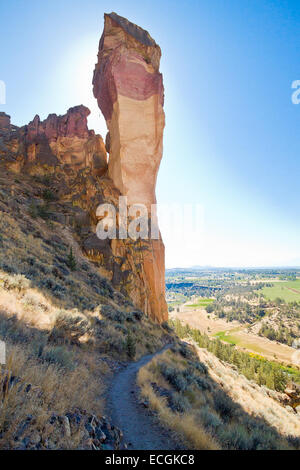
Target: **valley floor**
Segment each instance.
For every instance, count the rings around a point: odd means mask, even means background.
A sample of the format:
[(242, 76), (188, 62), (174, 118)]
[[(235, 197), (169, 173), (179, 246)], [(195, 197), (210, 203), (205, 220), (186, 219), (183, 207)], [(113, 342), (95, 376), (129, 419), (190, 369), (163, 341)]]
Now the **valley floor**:
[(269, 340), (266, 338), (247, 331), (248, 325), (243, 325), (237, 321), (229, 322), (223, 319), (218, 318), (211, 314), (208, 314), (204, 308), (200, 308), (194, 309), (187, 306), (183, 306), (180, 312), (174, 311), (170, 314), (170, 319), (177, 319), (193, 328), (199, 329), (203, 333), (205, 333), (212, 337), (218, 335), (220, 339), (235, 344), (239, 348), (246, 350), (253, 353), (259, 354), (271, 360), (276, 360), (288, 364), (293, 364), (293, 357), (295, 354), (295, 349), (283, 344)]

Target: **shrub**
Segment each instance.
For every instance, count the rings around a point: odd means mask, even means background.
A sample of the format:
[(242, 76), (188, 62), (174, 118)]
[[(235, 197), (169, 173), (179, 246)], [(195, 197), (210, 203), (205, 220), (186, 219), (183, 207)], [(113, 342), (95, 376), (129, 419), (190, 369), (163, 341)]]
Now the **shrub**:
[(50, 278), (40, 280), (39, 283), (40, 287), (46, 288), (48, 290), (52, 291), (53, 294), (55, 294), (55, 296), (59, 298), (63, 298), (63, 296), (66, 292), (66, 288), (61, 284), (52, 278), (48, 277)]
[(212, 304), (208, 304), (206, 307), (207, 314), (208, 313), (212, 313), (214, 310), (214, 308)]
[(49, 185), (51, 184), (53, 177), (53, 175), (49, 174), (46, 174), (42, 175), (35, 175), (34, 174), (33, 179), (39, 183), (43, 184), (48, 186)]
[(164, 322), (161, 324), (162, 328), (168, 332), (169, 333), (171, 333), (173, 331), (171, 327), (170, 326), (166, 320), (165, 322)]
[(106, 278), (102, 277), (94, 272), (90, 272), (88, 275), (89, 279), (90, 279), (90, 283), (93, 288), (101, 294), (108, 296), (113, 299), (115, 294), (115, 292), (110, 283)]
[(135, 311), (134, 309), (131, 313), (131, 315), (139, 321), (141, 320), (143, 316), (143, 312), (141, 310), (137, 309)]
[(80, 338), (86, 334), (91, 332), (91, 328), (90, 324), (88, 320), (78, 315), (71, 316), (63, 313), (60, 313), (56, 319), (54, 326), (50, 335), (49, 339), (56, 342), (75, 344), (80, 345)]
[(207, 406), (205, 406), (200, 412), (200, 419), (205, 428), (210, 429), (208, 430), (213, 431), (222, 425), (222, 421), (215, 413), (211, 412)]
[(42, 194), (42, 196), (44, 200), (49, 202), (54, 201), (58, 200), (57, 199), (57, 196), (50, 190), (49, 189), (45, 189)]
[(191, 366), (198, 370), (201, 373), (207, 376), (208, 370), (207, 366), (203, 363), (199, 361), (200, 362), (194, 361), (196, 362), (191, 363)]
[(218, 433), (218, 437), (224, 446), (229, 449), (240, 450), (248, 450), (252, 449), (252, 439), (247, 432), (243, 426), (238, 424), (233, 427), (229, 427), (227, 428), (223, 427)]
[(214, 403), (216, 411), (225, 419), (229, 419), (233, 417), (236, 407), (236, 405), (232, 402), (231, 398), (226, 395), (223, 391), (219, 390), (214, 394), (213, 400), (214, 398)]
[(5, 315), (0, 314), (0, 333), (1, 339), (8, 340), (15, 344), (29, 343), (31, 344), (36, 341), (39, 342), (43, 342), (43, 333), (37, 330), (30, 329), (25, 327), (18, 319), (16, 315), (9, 317)]
[(191, 405), (188, 399), (184, 396), (178, 393), (174, 392), (173, 392), (169, 399), (169, 405), (173, 411), (174, 410), (183, 413), (190, 409)]
[(300, 448), (300, 437), (290, 435), (286, 437), (288, 438), (287, 439), (290, 445), (291, 445), (295, 448), (299, 450)]
[(211, 390), (211, 387), (209, 383), (205, 378), (199, 377), (195, 377), (195, 381), (197, 386), (200, 390)]
[(103, 329), (103, 325), (97, 321), (96, 335), (99, 351), (106, 353), (113, 354), (115, 351), (119, 357), (125, 353), (127, 353), (126, 348), (126, 340), (124, 340), (124, 334), (119, 330), (111, 325)]
[(45, 220), (49, 219), (50, 215), (47, 205), (39, 205), (33, 202), (32, 202), (29, 207), (28, 211), (29, 215), (33, 218), (37, 218), (39, 217)]
[(122, 324), (116, 324), (115, 327), (115, 329), (121, 331), (125, 336), (127, 333), (127, 328)]
[(191, 359), (194, 357), (194, 353), (189, 345), (185, 344), (186, 343), (181, 343), (179, 348), (179, 352), (184, 358)]
[(13, 276), (6, 276), (8, 275), (1, 276), (1, 280), (3, 281), (4, 288), (8, 290), (17, 290), (20, 292), (26, 290), (30, 287), (30, 281), (23, 275), (17, 274)]
[(188, 383), (186, 379), (179, 370), (170, 366), (164, 365), (166, 364), (161, 364), (160, 366), (163, 377), (179, 392), (185, 391), (187, 389)]
[(129, 358), (134, 359), (134, 358), (136, 354), (136, 342), (132, 335), (128, 334), (126, 342), (126, 347), (127, 353), (129, 357)]
[(124, 311), (120, 310), (116, 308), (111, 305), (105, 305), (101, 307), (101, 313), (107, 318), (113, 321), (115, 321), (119, 323), (122, 323), (129, 319), (130, 317), (133, 318), (131, 315)]
[(77, 265), (75, 257), (74, 258), (72, 247), (71, 247), (68, 255), (67, 262), (66, 261), (67, 266), (72, 270), (70, 271), (75, 271)]
[(62, 346), (54, 346), (43, 351), (42, 355), (42, 359), (47, 362), (58, 365), (58, 366), (70, 371), (74, 370), (75, 368), (74, 354)]

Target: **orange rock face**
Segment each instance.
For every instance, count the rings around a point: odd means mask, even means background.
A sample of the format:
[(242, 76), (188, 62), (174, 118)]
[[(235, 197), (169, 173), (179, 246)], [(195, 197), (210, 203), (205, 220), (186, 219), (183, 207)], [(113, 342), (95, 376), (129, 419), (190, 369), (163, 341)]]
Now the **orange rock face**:
[[(20, 127), (13, 126), (8, 115), (0, 112), (0, 171), (11, 171), (30, 174), (39, 199), (43, 196), (46, 186), (54, 196), (56, 201), (49, 203), (50, 218), (59, 224), (67, 225), (73, 231), (85, 254), (106, 278), (139, 308), (155, 321), (164, 322), (168, 317), (165, 293), (164, 245), (160, 237), (156, 240), (109, 239), (101, 240), (96, 235), (97, 219), (96, 215), (97, 207), (103, 203), (111, 203), (117, 208), (120, 194), (128, 197), (128, 203), (144, 203), (148, 208), (156, 202), (155, 193), (156, 178), (162, 156), (162, 143), (164, 123), (162, 76), (159, 72), (160, 49), (147, 32), (115, 14), (105, 16), (105, 28), (100, 44), (99, 59), (94, 78), (94, 91), (107, 122), (109, 133), (104, 144), (102, 137), (87, 128), (87, 118), (91, 111), (84, 106), (75, 106), (62, 116), (51, 114), (42, 122), (38, 115), (27, 125)], [(107, 163), (107, 150), (110, 155)]]
[(87, 117), (90, 113), (89, 109), (83, 106), (77, 106), (70, 109), (65, 115), (61, 116), (54, 114), (49, 115), (46, 120), (41, 121), (38, 115), (26, 126), (19, 128), (10, 125), (10, 121), (9, 117), (3, 113), (0, 114), (0, 131), (4, 136), (4, 142), (8, 149), (15, 158), (15, 162), (12, 166), (17, 171), (24, 169), (29, 172), (35, 173), (42, 167), (62, 167), (66, 170), (72, 170), (75, 172), (85, 168), (90, 168), (95, 176), (102, 176), (107, 170), (107, 155), (104, 143), (102, 137), (89, 130), (87, 124)]
[[(165, 124), (163, 79), (159, 69), (161, 50), (147, 32), (114, 13), (105, 16), (105, 24), (99, 47), (98, 62), (95, 69), (93, 83), (95, 96), (106, 120), (109, 133), (108, 140), (109, 159), (108, 174), (122, 195), (127, 196), (128, 204), (144, 204), (150, 213), (151, 205), (156, 204), (155, 187), (163, 149), (163, 133)], [(168, 317), (165, 299), (165, 285), (164, 246), (161, 238), (159, 240), (148, 240), (148, 246), (143, 255), (141, 268), (146, 288), (146, 298), (138, 302), (140, 307), (155, 320), (164, 321)], [(119, 249), (120, 241), (114, 244), (116, 253)]]
[(159, 72), (159, 65), (161, 52), (159, 47), (147, 32), (113, 13), (105, 16), (105, 25), (99, 48), (98, 61), (94, 74), (94, 94), (107, 122), (110, 144), (109, 175), (120, 192), (128, 197), (128, 204), (143, 203), (149, 207), (156, 202), (155, 193), (156, 179), (162, 155), (163, 132), (165, 124), (165, 117), (163, 108), (164, 94), (162, 76)]

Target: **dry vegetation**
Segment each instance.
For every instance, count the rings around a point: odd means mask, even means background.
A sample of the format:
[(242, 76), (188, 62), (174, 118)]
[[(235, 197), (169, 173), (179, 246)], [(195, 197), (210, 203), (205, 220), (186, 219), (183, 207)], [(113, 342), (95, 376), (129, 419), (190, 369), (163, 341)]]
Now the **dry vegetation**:
[(1, 399), (0, 424), (1, 433), (0, 448), (7, 449), (38, 448), (42, 449), (63, 448), (74, 448), (85, 447), (87, 438), (84, 426), (78, 427), (70, 437), (62, 426), (57, 426), (56, 419), (63, 425), (63, 419), (71, 412), (77, 411), (79, 413), (101, 415), (103, 410), (103, 401), (100, 396), (103, 391), (103, 378), (108, 367), (103, 363), (96, 364), (90, 354), (64, 349), (48, 348), (41, 357), (33, 351), (28, 345), (8, 345), (7, 366), (3, 367), (0, 377), (0, 381), (3, 390)]
[(214, 381), (220, 385), (226, 393), (248, 413), (258, 416), (275, 428), (282, 434), (288, 436), (290, 435), (300, 437), (300, 415), (295, 413), (292, 408), (283, 406), (281, 402), (284, 394), (271, 390), (266, 387), (258, 385), (237, 372), (236, 368), (223, 362), (207, 350), (195, 346), (200, 360), (208, 367), (210, 374)]
[(231, 449), (269, 449), (285, 449), (300, 448), (299, 418), (293, 413), (286, 410), (281, 406), (267, 393), (265, 389), (257, 386), (239, 374), (232, 368), (226, 366), (213, 355), (204, 350), (181, 344), (153, 360), (139, 372), (138, 383), (143, 399), (148, 400), (151, 408), (157, 413), (160, 420), (166, 425), (172, 428), (186, 442), (188, 447), (194, 449), (210, 449), (214, 448)]
[[(175, 373), (186, 370), (186, 361), (177, 358), (174, 352), (167, 351), (158, 358), (152, 360), (150, 364), (142, 368), (139, 373), (137, 381), (143, 398), (149, 401), (150, 406), (157, 414), (162, 423), (170, 428), (178, 434), (188, 447), (203, 450), (212, 450), (220, 448), (214, 440), (196, 420), (192, 412), (189, 410), (185, 413), (185, 408), (190, 408), (188, 398), (179, 394), (175, 385), (174, 390), (170, 383), (164, 377), (163, 370), (168, 367), (172, 367), (176, 364), (177, 368)], [(189, 398), (196, 398), (192, 388), (189, 392)]]
[[(49, 193), (39, 200), (41, 192), (25, 174), (21, 182), (10, 174), (0, 176), (0, 339), (5, 341), (7, 346), (7, 364), (0, 369), (0, 449), (40, 449), (105, 448), (102, 437), (103, 425), (109, 431), (106, 423), (99, 424), (103, 412), (105, 387), (112, 370), (121, 361), (128, 361), (159, 349), (175, 335), (167, 328), (154, 324), (135, 308), (129, 299), (115, 289), (82, 255), (72, 226), (58, 222), (59, 216), (52, 217)], [(164, 423), (172, 428), (192, 449), (274, 449), (299, 447), (298, 428), (294, 416), (274, 402), (273, 398), (263, 389), (248, 381), (206, 351), (201, 351), (200, 362), (195, 349), (178, 342), (171, 351), (166, 352), (141, 370), (138, 379), (142, 394)], [(237, 380), (239, 397), (225, 386), (226, 382), (233, 385)], [(59, 204), (62, 216), (65, 210), (70, 213), (72, 207)], [(255, 409), (255, 396), (260, 396), (261, 406)]]
[(143, 316), (124, 295), (116, 291), (108, 281), (98, 273), (94, 266), (82, 256), (72, 229), (52, 220), (47, 207), (36, 212), (37, 202), (34, 186), (26, 183), (26, 176), (21, 184), (8, 174), (0, 178), (0, 339), (5, 341), (7, 346), (7, 364), (2, 366), (0, 378), (0, 448), (103, 448), (101, 442), (91, 443), (87, 431), (92, 416), (101, 416), (103, 411), (105, 385), (113, 367), (123, 360), (127, 361), (158, 349), (167, 341), (166, 331)]

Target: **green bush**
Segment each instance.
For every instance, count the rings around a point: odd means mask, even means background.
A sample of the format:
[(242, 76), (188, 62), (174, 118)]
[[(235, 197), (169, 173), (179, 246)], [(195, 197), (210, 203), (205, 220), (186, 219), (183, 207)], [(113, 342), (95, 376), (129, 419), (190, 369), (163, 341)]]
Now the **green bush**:
[(42, 354), (42, 359), (50, 364), (54, 364), (67, 370), (73, 371), (75, 368), (74, 354), (62, 346), (54, 346), (44, 350)]
[(134, 359), (134, 358), (136, 354), (136, 342), (132, 335), (128, 334), (126, 342), (126, 347), (127, 353), (130, 359)]
[(71, 247), (68, 255), (67, 262), (66, 261), (67, 266), (72, 270), (70, 271), (75, 271), (77, 265), (75, 257), (74, 258), (72, 247)]
[(220, 391), (216, 391), (213, 397), (214, 402), (214, 406), (216, 410), (221, 416), (223, 419), (230, 420), (234, 415), (236, 408), (236, 404), (232, 401), (230, 397), (226, 395), (223, 391), (219, 390)]
[(49, 189), (45, 189), (42, 194), (43, 199), (48, 202), (56, 201), (57, 200), (57, 196), (50, 190)]
[(206, 406), (200, 410), (200, 420), (202, 424), (203, 424), (205, 428), (212, 432), (216, 430), (218, 428), (223, 424), (221, 419)]
[(141, 310), (137, 309), (136, 309), (132, 311), (131, 314), (135, 319), (139, 321), (141, 320), (143, 316), (143, 312)]
[(210, 305), (209, 303), (206, 307), (206, 309), (207, 313), (212, 313), (214, 311), (214, 307), (212, 303)]
[(135, 316), (132, 311), (129, 313), (125, 311), (118, 309), (111, 305), (104, 305), (101, 307), (101, 311), (102, 315), (106, 317), (106, 318), (119, 323), (123, 323), (126, 321), (134, 321), (136, 317)]
[(50, 216), (50, 213), (47, 205), (40, 205), (33, 202), (32, 202), (29, 207), (28, 211), (29, 215), (33, 218), (37, 218), (39, 217), (45, 220), (48, 220)]
[(169, 405), (172, 409), (181, 413), (185, 412), (191, 408), (191, 405), (188, 399), (184, 396), (183, 395), (176, 392), (173, 392), (169, 399)]
[(176, 391), (181, 392), (185, 391), (187, 389), (188, 383), (186, 379), (178, 369), (164, 364), (160, 365), (161, 372), (164, 378), (174, 387)]
[(171, 327), (169, 325), (167, 321), (166, 321), (161, 324), (162, 328), (168, 332), (169, 333), (171, 333), (173, 331)]
[(252, 438), (251, 437), (242, 425), (237, 424), (233, 427), (227, 427), (229, 428), (224, 427), (219, 431), (218, 436), (224, 447), (228, 449), (237, 450), (251, 450), (253, 446)]

